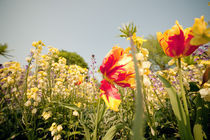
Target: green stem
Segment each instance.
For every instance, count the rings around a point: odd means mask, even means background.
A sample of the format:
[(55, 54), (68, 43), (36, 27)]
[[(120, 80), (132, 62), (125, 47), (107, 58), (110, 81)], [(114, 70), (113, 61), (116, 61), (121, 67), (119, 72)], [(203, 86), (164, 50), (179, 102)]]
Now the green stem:
[(26, 102), (27, 98), (26, 94), (28, 87), (28, 78), (30, 70), (30, 68), (32, 61), (32, 57), (30, 61), (29, 60), (28, 68), (26, 72), (25, 81), (24, 94), (25, 98), (24, 96), (24, 102)]
[(186, 97), (185, 94), (186, 96), (185, 90), (183, 84), (182, 78), (181, 63), (181, 58), (178, 58), (178, 68), (179, 82), (181, 90), (181, 94), (184, 106), (184, 108), (186, 115), (187, 122), (187, 126), (190, 132), (191, 132), (190, 121), (189, 117), (189, 113), (187, 103)]
[(163, 109), (164, 107), (165, 109), (165, 107), (159, 96), (155, 90), (154, 92), (155, 94)]
[(135, 107), (136, 111), (136, 115), (134, 120), (133, 131), (134, 132), (133, 139), (136, 140), (138, 139), (139, 140), (143, 139), (143, 110), (142, 93), (141, 88), (140, 77), (137, 62), (136, 56), (136, 52), (134, 43), (132, 39), (132, 36), (130, 36), (131, 51), (132, 51), (134, 65), (136, 76), (136, 91), (137, 89), (136, 98), (136, 105)]
[[(48, 78), (48, 83), (49, 89), (48, 87), (49, 92), (48, 96), (50, 93), (50, 98), (52, 95), (52, 85), (51, 80), (52, 82), (51, 76), (51, 72), (52, 60), (50, 60), (48, 71), (47, 70), (48, 76), (47, 74)], [(47, 92), (48, 92), (48, 91), (47, 90)]]
[(97, 106), (97, 110), (95, 123), (95, 127), (93, 136), (93, 140), (97, 140), (97, 136), (98, 122), (99, 114), (100, 110), (100, 106), (101, 98), (99, 97), (98, 105)]

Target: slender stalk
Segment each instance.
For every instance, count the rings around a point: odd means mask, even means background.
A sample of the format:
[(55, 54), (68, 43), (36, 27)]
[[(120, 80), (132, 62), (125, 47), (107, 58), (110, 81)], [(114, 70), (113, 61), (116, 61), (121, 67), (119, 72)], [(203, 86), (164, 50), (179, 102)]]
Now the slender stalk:
[(47, 73), (48, 79), (48, 84), (49, 88), (48, 88), (50, 96), (51, 98), (52, 94), (52, 85), (51, 80), (52, 82), (51, 76), (51, 72), (52, 60), (50, 60), (49, 65), (49, 67), (47, 71), (48, 75)]
[(136, 91), (137, 89), (136, 98), (136, 108), (135, 106), (136, 111), (136, 115), (134, 121), (133, 128), (134, 136), (133, 134), (133, 139), (136, 140), (138, 139), (139, 140), (143, 139), (143, 108), (142, 95), (140, 79), (140, 76), (137, 63), (136, 54), (135, 46), (131, 36), (130, 37), (131, 50), (132, 52), (134, 65), (135, 69), (136, 76), (135, 80), (136, 78)]
[(184, 106), (184, 108), (186, 115), (187, 122), (187, 126), (189, 130), (190, 132), (191, 130), (190, 124), (189, 113), (187, 103), (186, 97), (185, 94), (186, 94), (185, 91), (183, 84), (182, 78), (181, 63), (181, 58), (178, 58), (178, 67), (179, 81), (180, 86), (181, 90), (181, 94)]
[(154, 92), (158, 100), (162, 106), (164, 109), (165, 107), (159, 96), (155, 90)]
[(100, 106), (101, 98), (99, 98), (98, 105), (97, 106), (97, 110), (95, 123), (95, 127), (93, 135), (93, 140), (97, 140), (97, 136), (98, 122), (99, 114), (100, 110)]
[(30, 68), (32, 61), (32, 57), (28, 64), (28, 68), (26, 72), (25, 81), (24, 94), (25, 98), (24, 96), (24, 102), (26, 102), (27, 98), (26, 94), (28, 87), (28, 78), (30, 70)]

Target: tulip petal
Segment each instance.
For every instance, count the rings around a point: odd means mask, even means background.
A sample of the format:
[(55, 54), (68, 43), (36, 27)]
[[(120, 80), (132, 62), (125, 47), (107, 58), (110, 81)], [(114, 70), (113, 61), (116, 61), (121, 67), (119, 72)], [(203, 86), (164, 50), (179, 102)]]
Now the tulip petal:
[(111, 84), (107, 81), (106, 80), (102, 80), (101, 83), (101, 88), (100, 86), (101, 94), (102, 95), (100, 95), (105, 102), (108, 108), (112, 109), (112, 110), (116, 111), (120, 110), (118, 108), (121, 102), (120, 98), (120, 94), (118, 93), (118, 89), (113, 85)]
[(135, 75), (134, 70), (134, 65), (132, 61), (132, 56), (129, 52), (130, 48), (125, 49), (118, 47), (113, 47), (111, 51), (107, 54), (103, 61), (102, 65), (100, 66), (100, 70), (102, 74), (103, 74), (105, 79), (111, 83), (115, 83), (123, 87), (134, 87), (134, 83), (133, 83)]

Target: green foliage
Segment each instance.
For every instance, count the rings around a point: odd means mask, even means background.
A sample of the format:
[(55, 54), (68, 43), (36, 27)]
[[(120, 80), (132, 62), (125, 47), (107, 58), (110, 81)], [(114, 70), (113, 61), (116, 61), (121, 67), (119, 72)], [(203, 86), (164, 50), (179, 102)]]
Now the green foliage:
[(192, 65), (196, 64), (196, 61), (194, 61), (195, 57), (191, 55), (183, 58), (184, 62), (188, 64), (188, 65)]
[(178, 96), (174, 87), (171, 86), (171, 85), (166, 79), (159, 75), (160, 80), (162, 81), (165, 86), (167, 91), (169, 95), (170, 100), (172, 107), (172, 108), (177, 119), (179, 130), (179, 134), (180, 134), (182, 139), (186, 139), (190, 140), (193, 139), (192, 135), (188, 127), (187, 122), (186, 113), (185, 115), (184, 109)]
[(122, 34), (121, 33), (120, 37), (126, 37), (126, 38), (131, 36), (135, 33), (137, 32), (137, 27), (132, 23), (127, 23), (129, 24), (125, 24), (121, 27), (123, 28), (120, 28), (120, 30)]
[(123, 124), (118, 124), (113, 126), (107, 131), (106, 135), (101, 139), (104, 140), (109, 140), (113, 139), (116, 134), (119, 128), (120, 130), (123, 126)]
[(8, 51), (7, 48), (8, 50), (8, 45), (6, 44), (0, 44), (0, 55), (4, 56), (5, 57), (11, 57), (11, 55), (8, 55)]
[(165, 55), (165, 54), (158, 41), (156, 37), (157, 36), (149, 35), (146, 39), (147, 41), (143, 43), (142, 47), (148, 49), (149, 53), (149, 57), (148, 58), (151, 63), (152, 63), (151, 68), (154, 71), (159, 70), (163, 70), (169, 67), (168, 65), (168, 61), (169, 62), (171, 58), (169, 56)]
[(64, 57), (66, 59), (66, 63), (67, 65), (71, 65), (75, 64), (84, 68), (87, 68), (88, 70), (88, 65), (82, 57), (75, 52), (70, 52), (63, 50), (62, 49), (59, 53), (59, 57)]

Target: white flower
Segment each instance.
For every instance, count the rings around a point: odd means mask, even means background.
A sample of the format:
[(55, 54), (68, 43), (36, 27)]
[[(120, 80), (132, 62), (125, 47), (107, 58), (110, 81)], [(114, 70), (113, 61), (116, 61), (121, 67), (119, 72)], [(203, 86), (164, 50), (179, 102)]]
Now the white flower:
[(147, 61), (146, 61), (142, 62), (143, 69), (144, 68), (150, 68), (151, 64), (151, 62)]
[(140, 68), (139, 69), (139, 74), (142, 75), (144, 74), (144, 69)]
[(36, 100), (37, 102), (41, 102), (41, 98), (38, 96)]
[(31, 101), (29, 99), (24, 105), (27, 107), (31, 105)]
[(145, 75), (144, 74), (143, 82), (145, 86), (149, 87), (151, 84), (150, 79)]
[(26, 60), (28, 62), (32, 61), (31, 60), (31, 57), (26, 57), (25, 61)]
[(75, 116), (79, 116), (79, 113), (75, 110), (74, 109), (73, 115)]
[(57, 128), (58, 133), (59, 132), (63, 129), (62, 126), (63, 125), (58, 125)]
[(7, 79), (8, 84), (13, 84), (14, 83), (14, 79), (12, 79), (9, 75)]
[(30, 51), (33, 55), (35, 53), (35, 49), (33, 48), (31, 48)]
[(37, 110), (35, 107), (32, 111), (32, 114), (34, 114), (38, 111)]
[(55, 136), (54, 135), (53, 140), (60, 140), (61, 139), (61, 135), (60, 134)]
[(58, 130), (54, 129), (51, 131), (51, 135), (54, 136), (54, 135), (57, 131)]
[(33, 104), (34, 106), (38, 106), (38, 102), (34, 102)]
[(199, 91), (202, 99), (203, 97), (205, 101), (209, 101), (210, 103), (210, 88), (204, 88)]
[(142, 53), (137, 53), (136, 55), (136, 59), (138, 60), (142, 60), (140, 61), (144, 60), (144, 57)]

